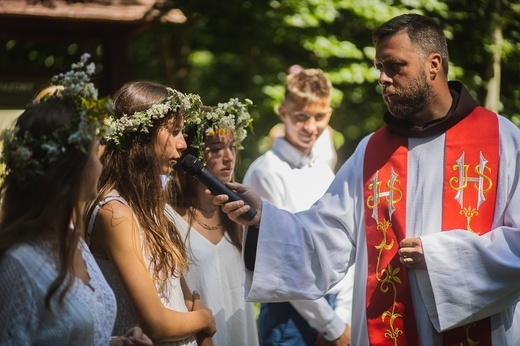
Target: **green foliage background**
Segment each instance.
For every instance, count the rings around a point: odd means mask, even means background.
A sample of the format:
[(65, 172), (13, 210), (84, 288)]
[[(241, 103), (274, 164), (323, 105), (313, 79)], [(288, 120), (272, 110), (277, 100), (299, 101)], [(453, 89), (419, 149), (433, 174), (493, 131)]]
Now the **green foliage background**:
[[(167, 84), (182, 91), (199, 93), (206, 104), (215, 104), (233, 97), (253, 99), (254, 131), (245, 142), (238, 176), (239, 180), (251, 162), (266, 149), (266, 136), (271, 126), (278, 122), (275, 110), (283, 95), (283, 84), (289, 65), (298, 64), (306, 68), (319, 67), (331, 78), (335, 88), (333, 103), (335, 110), (330, 124), (344, 137), (344, 144), (339, 149), (338, 167), (350, 155), (361, 138), (381, 125), (381, 116), (386, 108), (381, 98), (377, 82), (378, 73), (372, 66), (374, 51), (371, 41), (371, 33), (378, 25), (396, 15), (408, 12), (422, 13), (438, 19), (448, 38), (450, 53), (450, 79), (462, 80), (480, 103), (484, 104), (491, 75), (491, 53), (497, 49), (501, 52), (501, 85), (499, 112), (520, 125), (520, 5), (517, 1), (493, 0), (275, 0), (268, 1), (238, 0), (216, 1), (193, 0), (176, 2), (188, 19), (184, 24), (162, 24), (130, 39), (130, 78), (154, 80)], [(30, 59), (31, 64), (62, 70), (82, 53), (73, 45), (56, 48), (52, 51), (38, 47), (21, 46), (8, 41), (3, 49), (11, 59), (5, 62), (14, 65)], [(500, 25), (504, 43), (499, 47), (493, 45), (491, 39), (491, 23)], [(100, 57), (102, 51), (97, 47), (90, 52)]]
[[(345, 143), (339, 150), (339, 166), (353, 151), (361, 138), (381, 125), (381, 115), (387, 109), (380, 97), (377, 81), (378, 74), (372, 63), (374, 51), (370, 36), (377, 26), (396, 15), (408, 12), (417, 12), (437, 18), (448, 38), (451, 57), (450, 78), (462, 80), (478, 100), (483, 104), (487, 90), (487, 82), (490, 77), (490, 54), (494, 48), (490, 46), (490, 23), (493, 16), (500, 18), (503, 31), (502, 76), (499, 112), (518, 122), (520, 118), (519, 66), (520, 50), (520, 5), (501, 0), (453, 0), (449, 1), (427, 0), (387, 1), (375, 0), (302, 0), (244, 1), (233, 0), (209, 3), (203, 0), (194, 0), (180, 5), (189, 19), (180, 31), (166, 31), (163, 27), (136, 40), (134, 49), (139, 50), (144, 40), (152, 44), (159, 30), (167, 42), (184, 42), (184, 57), (175, 61), (185, 69), (185, 79), (172, 75), (166, 82), (173, 83), (200, 94), (206, 102), (213, 103), (230, 97), (251, 98), (254, 102), (255, 131), (245, 144), (246, 149), (242, 155), (242, 172), (266, 147), (265, 135), (278, 120), (275, 109), (283, 96), (283, 84), (288, 66), (299, 64), (305, 67), (320, 67), (330, 77), (335, 87), (333, 103), (335, 110), (330, 124), (344, 136)], [(131, 65), (140, 66), (143, 61)], [(160, 68), (157, 77), (161, 76)]]

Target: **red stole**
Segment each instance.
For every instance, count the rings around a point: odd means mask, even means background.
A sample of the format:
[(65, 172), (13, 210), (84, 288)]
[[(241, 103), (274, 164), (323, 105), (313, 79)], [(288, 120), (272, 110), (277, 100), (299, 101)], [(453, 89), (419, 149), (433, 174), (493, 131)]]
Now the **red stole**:
[(387, 127), (383, 127), (372, 136), (367, 145), (364, 162), (364, 190), (366, 235), (368, 266), (366, 296), (366, 304), (367, 322), (370, 345), (419, 345), (406, 268), (400, 263), (398, 253), (399, 243), (406, 235), (406, 192), (407, 156), (408, 152), (407, 143), (407, 138), (394, 135), (388, 131)]
[[(499, 164), (499, 142), (498, 117), (490, 111), (478, 106), (471, 114), (447, 132), (446, 137), (445, 160), (445, 173), (443, 199), (443, 217), (442, 230), (464, 229), (480, 235), (486, 233), (491, 229), (495, 210), (496, 189)], [(443, 346), (476, 345), (491, 345), (491, 325), (490, 318), (484, 319), (443, 333)]]
[[(399, 262), (398, 250), (400, 240), (406, 237), (406, 211), (408, 139), (391, 133), (383, 126), (369, 140), (365, 154), (363, 174), (368, 267), (366, 295), (366, 308), (369, 339), (371, 345), (420, 345), (409, 287), (406, 267)], [(490, 230), (494, 214), (498, 165), (498, 119), (496, 114), (478, 106), (472, 113), (446, 132), (442, 229), (448, 231), (454, 229), (465, 229), (481, 234)], [(443, 333), (443, 345), (491, 345), (490, 318)]]

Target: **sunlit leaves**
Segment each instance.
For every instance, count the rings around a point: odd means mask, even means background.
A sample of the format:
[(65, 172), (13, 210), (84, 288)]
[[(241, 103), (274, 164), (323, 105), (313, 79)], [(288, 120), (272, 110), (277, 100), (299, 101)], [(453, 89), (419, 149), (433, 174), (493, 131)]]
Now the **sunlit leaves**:
[(360, 60), (364, 58), (363, 52), (359, 50), (354, 43), (347, 41), (340, 41), (334, 34), (327, 37), (319, 36), (309, 39), (303, 41), (303, 47), (315, 53), (320, 58), (329, 58), (333, 57), (344, 58), (350, 58)]

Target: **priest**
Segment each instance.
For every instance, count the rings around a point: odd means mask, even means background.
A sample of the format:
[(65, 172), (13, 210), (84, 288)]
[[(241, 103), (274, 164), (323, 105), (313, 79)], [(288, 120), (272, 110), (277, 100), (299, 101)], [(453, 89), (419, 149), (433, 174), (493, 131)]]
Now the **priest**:
[[(293, 214), (261, 201), (253, 190), (241, 184), (230, 184), (251, 206), (246, 205), (241, 201), (229, 202), (223, 194), (213, 199), (234, 219), (248, 226), (244, 252), (246, 268), (245, 298), (250, 301), (280, 301), (319, 298), (342, 278), (352, 264), (356, 264), (352, 322), (352, 345), (519, 345), (520, 333), (514, 307), (520, 296), (520, 130), (507, 119), (478, 105), (461, 82), (448, 81), (448, 49), (443, 31), (433, 19), (417, 14), (404, 14), (391, 19), (375, 30), (373, 40), (376, 49), (374, 63), (380, 74), (379, 83), (388, 111), (383, 115), (385, 125), (362, 140), (355, 152), (340, 169), (325, 195), (308, 210)], [(257, 216), (250, 223), (239, 217), (251, 207), (258, 210)]]

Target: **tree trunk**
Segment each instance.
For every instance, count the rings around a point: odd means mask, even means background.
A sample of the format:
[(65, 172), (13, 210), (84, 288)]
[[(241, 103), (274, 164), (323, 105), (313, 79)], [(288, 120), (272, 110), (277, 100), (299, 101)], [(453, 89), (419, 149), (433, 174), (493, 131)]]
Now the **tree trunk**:
[(161, 39), (160, 43), (161, 47), (161, 59), (164, 65), (164, 76), (166, 84), (182, 92), (187, 92), (190, 90), (189, 75), (191, 71), (191, 67), (188, 58), (191, 49), (190, 42), (192, 27), (192, 23), (184, 23), (173, 26), (173, 25), (163, 26)]
[(503, 41), (501, 11), (501, 0), (494, 0), (495, 10), (492, 14), (491, 19), (490, 45), (492, 48), (491, 60), (489, 68), (493, 71), (488, 82), (488, 89), (484, 105), (487, 108), (495, 112), (499, 112), (501, 75), (501, 61)]

